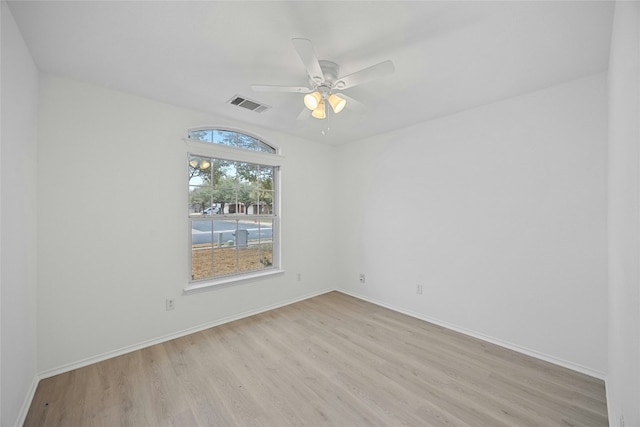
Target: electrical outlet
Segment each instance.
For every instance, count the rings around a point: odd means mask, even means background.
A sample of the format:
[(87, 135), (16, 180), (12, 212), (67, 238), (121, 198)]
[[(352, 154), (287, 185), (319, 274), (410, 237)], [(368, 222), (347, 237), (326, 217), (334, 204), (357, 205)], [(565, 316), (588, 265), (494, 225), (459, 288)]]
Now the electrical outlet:
[(174, 310), (175, 308), (175, 300), (173, 299), (166, 299), (166, 311)]
[(421, 285), (417, 285), (416, 288), (416, 294), (421, 295), (423, 294), (423, 286)]
[(621, 415), (620, 418), (620, 424), (619, 422), (620, 427), (625, 427), (625, 420), (623, 415)]
[(302, 279), (301, 273), (297, 273), (297, 280), (299, 283)]
[(364, 273), (360, 273), (359, 278), (359, 280), (361, 283), (365, 283), (365, 275)]

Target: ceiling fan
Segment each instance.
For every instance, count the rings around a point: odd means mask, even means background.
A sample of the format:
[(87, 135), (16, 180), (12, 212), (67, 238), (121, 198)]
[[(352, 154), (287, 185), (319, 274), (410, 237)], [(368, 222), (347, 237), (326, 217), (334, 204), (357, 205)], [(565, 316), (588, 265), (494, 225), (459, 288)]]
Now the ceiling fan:
[(358, 111), (365, 109), (362, 104), (350, 97), (340, 92), (341, 91), (370, 81), (394, 73), (395, 69), (392, 61), (387, 60), (345, 76), (340, 76), (340, 66), (334, 62), (326, 60), (317, 60), (311, 40), (300, 38), (293, 38), (292, 42), (306, 69), (309, 79), (309, 86), (303, 86), (251, 85), (252, 90), (263, 92), (288, 92), (305, 94), (304, 99), (305, 107), (299, 115), (298, 120), (305, 119), (311, 116), (318, 119), (323, 119), (327, 117), (326, 103), (330, 105), (333, 112), (337, 114), (348, 105), (348, 108)]

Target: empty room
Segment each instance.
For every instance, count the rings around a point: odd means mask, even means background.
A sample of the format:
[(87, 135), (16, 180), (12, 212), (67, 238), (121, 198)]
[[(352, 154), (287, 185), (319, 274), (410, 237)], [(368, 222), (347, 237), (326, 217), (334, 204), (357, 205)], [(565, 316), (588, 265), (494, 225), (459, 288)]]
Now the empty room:
[(613, 426), (640, 427), (640, 3), (633, 1), (1, 1), (0, 223), (0, 426)]

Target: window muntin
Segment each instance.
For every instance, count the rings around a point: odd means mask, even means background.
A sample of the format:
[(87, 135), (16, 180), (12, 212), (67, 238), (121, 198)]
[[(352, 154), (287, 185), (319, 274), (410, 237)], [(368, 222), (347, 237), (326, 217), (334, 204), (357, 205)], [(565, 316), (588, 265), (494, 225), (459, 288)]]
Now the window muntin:
[(237, 132), (228, 130), (216, 129), (200, 129), (189, 131), (188, 138), (196, 141), (223, 145), (248, 150), (274, 154), (276, 153), (276, 149), (268, 144), (252, 136)]
[[(279, 271), (278, 230), (279, 225), (277, 191), (278, 166), (257, 163), (255, 155), (246, 157), (253, 161), (232, 160), (212, 155), (206, 150), (208, 155), (192, 154), (188, 155), (189, 184), (190, 266), (190, 283), (200, 282), (225, 282), (268, 271)], [(266, 147), (273, 148), (252, 137), (232, 131), (219, 131), (240, 135), (236, 140), (258, 141)], [(201, 130), (200, 138), (206, 138), (208, 134), (214, 140), (217, 130)], [(251, 151), (260, 151), (253, 148), (245, 148)]]

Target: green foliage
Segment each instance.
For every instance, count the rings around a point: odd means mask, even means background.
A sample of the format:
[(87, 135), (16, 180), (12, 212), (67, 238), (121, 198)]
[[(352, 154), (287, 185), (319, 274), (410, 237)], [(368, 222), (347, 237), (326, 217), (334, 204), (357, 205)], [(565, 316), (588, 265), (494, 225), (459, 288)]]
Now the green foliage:
[(242, 203), (245, 207), (245, 214), (248, 214), (249, 206), (255, 204), (257, 200), (256, 195), (256, 186), (252, 183), (248, 183), (240, 182), (238, 187), (238, 191), (237, 193), (238, 197), (238, 201)]
[(219, 204), (221, 212), (224, 212), (224, 208), (227, 203), (236, 203), (236, 181), (234, 178), (230, 178), (226, 176), (222, 176), (216, 185), (212, 189), (212, 198), (213, 202)]
[(195, 207), (199, 207), (198, 211), (202, 211), (212, 204), (211, 200), (212, 196), (211, 191), (211, 187), (207, 186), (205, 187), (197, 187), (190, 192), (190, 200), (191, 206)]
[(244, 212), (248, 213), (250, 205), (260, 206), (260, 213), (270, 212), (273, 201), (274, 168), (245, 162), (241, 162), (198, 156), (189, 156), (189, 181), (191, 185), (190, 202), (193, 207), (199, 207), (198, 212), (217, 203), (223, 213), (226, 205), (240, 203), (244, 206)]

